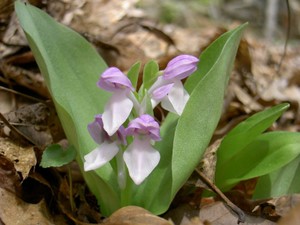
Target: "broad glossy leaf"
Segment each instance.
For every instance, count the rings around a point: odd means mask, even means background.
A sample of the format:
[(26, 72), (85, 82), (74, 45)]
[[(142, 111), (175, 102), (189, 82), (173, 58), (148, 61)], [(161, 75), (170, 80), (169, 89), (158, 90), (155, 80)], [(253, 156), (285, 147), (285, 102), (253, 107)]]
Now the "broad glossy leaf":
[[(70, 144), (76, 148), (77, 152), (77, 160), (82, 166), (83, 156), (95, 148), (96, 145), (90, 136), (87, 130), (87, 124), (93, 121), (94, 115), (102, 111), (105, 103), (109, 97), (108, 93), (98, 88), (96, 83), (100, 75), (107, 67), (105, 63), (92, 46), (83, 38), (79, 34), (64, 26), (58, 23), (44, 12), (30, 5), (15, 1), (15, 7), (20, 23), (25, 33), (31, 49), (43, 75), (56, 107), (60, 119)], [(112, 178), (113, 168), (108, 164), (97, 171), (98, 176), (94, 172), (84, 173), (84, 177), (95, 184), (89, 186), (99, 200), (105, 202), (107, 208), (102, 207), (102, 212), (106, 215), (110, 214), (120, 206), (116, 198), (116, 193), (117, 181)], [(106, 190), (106, 193), (100, 191), (100, 189)]]
[(193, 74), (192, 83), (188, 79), (186, 88), (190, 93), (194, 90), (188, 103), (181, 117), (181, 121), (177, 123), (179, 117), (175, 114), (169, 113), (161, 128), (162, 141), (156, 143), (155, 147), (160, 151), (161, 156), (161, 160), (158, 166), (142, 185), (137, 188), (134, 194), (134, 204), (142, 206), (150, 210), (156, 214), (160, 214), (166, 211), (175, 195), (180, 188), (192, 172), (199, 161), (205, 148), (208, 144), (216, 125), (220, 117), (224, 94), (227, 83), (233, 64), (238, 45), (243, 31), (247, 25), (243, 25), (223, 35), (219, 38), (209, 47), (202, 53), (198, 70)]
[[(213, 43), (211, 47), (200, 57), (199, 69), (196, 73), (192, 75), (191, 80), (197, 81), (196, 76), (201, 80), (196, 84), (195, 89), (191, 83), (186, 84), (189, 91), (193, 89), (189, 100), (179, 120), (176, 128), (173, 147), (172, 164), (172, 175), (173, 179), (172, 190), (174, 196), (180, 188), (191, 174), (200, 161), (203, 153), (209, 143), (221, 115), (223, 104), (224, 95), (239, 44), (239, 42), (246, 25), (243, 25), (223, 36), (219, 42)], [(206, 57), (214, 57), (214, 62), (206, 74), (201, 73), (201, 66), (207, 67), (206, 63), (213, 62)], [(225, 40), (224, 46), (218, 44)]]
[[(87, 124), (92, 121), (95, 114), (102, 110), (109, 96), (107, 92), (103, 91), (95, 85), (101, 73), (107, 66), (88, 42), (75, 32), (54, 21), (50, 16), (36, 8), (17, 1), (16, 4), (16, 11), (23, 29), (26, 35), (37, 62), (45, 79), (54, 101), (65, 130), (68, 130), (68, 126), (75, 127), (74, 132), (66, 132), (71, 142), (86, 142), (87, 146), (79, 150), (81, 156), (90, 151), (95, 145), (89, 135), (87, 129)], [(72, 124), (64, 124), (66, 121)], [(72, 121), (68, 121), (68, 116)]]
[(278, 170), (264, 176), (260, 177), (256, 186), (253, 198), (257, 199), (262, 198), (277, 197), (289, 194), (300, 193), (300, 181), (299, 177), (300, 171), (300, 154), (295, 159), (283, 167)]
[[(185, 83), (185, 87), (188, 92), (191, 93), (201, 79), (203, 79), (203, 76), (211, 72), (214, 65), (221, 63), (219, 60), (223, 60), (224, 55), (228, 55), (230, 51), (232, 55), (231, 58), (233, 61), (235, 58), (235, 53), (234, 53), (236, 42), (240, 43), (239, 42), (239, 38), (240, 33), (244, 30), (247, 25), (247, 23), (240, 26), (233, 30), (227, 32), (223, 34), (216, 40), (204, 50), (200, 57), (200, 62), (198, 63), (199, 67), (198, 67), (197, 71), (190, 76)], [(226, 70), (221, 73), (230, 73), (231, 69), (232, 69), (232, 65), (226, 66)]]
[[(223, 35), (204, 52), (201, 58), (203, 64), (201, 69), (192, 76), (196, 79), (185, 86), (191, 94), (191, 100), (183, 114), (184, 118), (176, 131), (174, 143), (173, 138), (178, 117), (171, 115), (166, 119), (166, 123), (162, 127), (162, 136), (164, 140), (156, 145), (161, 154), (161, 160), (159, 165), (146, 181), (142, 185), (137, 187), (133, 186), (132, 192), (127, 194), (126, 199), (132, 197), (130, 204), (142, 206), (157, 214), (163, 213), (168, 207), (176, 193), (192, 171), (199, 160), (210, 138), (220, 116), (224, 92), (233, 63), (240, 37), (245, 26), (242, 26)], [(106, 66), (94, 50), (77, 34), (57, 23), (44, 13), (30, 6), (17, 2), (17, 12), (37, 61), (47, 81), (48, 86), (52, 95), (69, 141), (79, 150), (77, 161), (82, 166), (82, 156), (96, 147), (86, 130), (86, 124), (93, 120), (93, 116), (103, 110), (104, 104), (109, 96), (106, 92), (97, 89), (95, 83)], [(102, 214), (107, 215), (120, 206), (118, 201), (120, 197), (116, 189), (118, 185), (116, 179), (112, 178), (113, 168), (108, 164), (96, 172), (82, 173), (87, 181), (95, 184), (90, 187), (102, 205)], [(187, 132), (191, 134), (189, 140), (184, 140), (187, 127), (184, 123), (192, 113), (193, 115), (190, 119), (196, 121), (193, 127), (197, 130), (191, 129)], [(215, 116), (205, 127), (202, 110), (205, 118)], [(186, 153), (183, 148), (184, 141), (188, 143), (187, 147), (191, 149)], [(188, 161), (179, 158), (188, 156)], [(176, 147), (172, 153), (172, 145)], [(196, 141), (196, 135), (201, 136)], [(191, 92), (195, 88), (194, 93)]]
[(233, 157), (231, 158), (230, 163), (228, 163), (218, 171), (218, 176), (216, 180), (216, 184), (221, 190), (226, 191), (239, 182), (248, 179), (265, 175), (274, 171), (284, 166), (297, 157), (300, 153), (300, 133), (292, 132), (281, 132), (269, 132), (260, 135)]
[(232, 157), (233, 157), (241, 150), (259, 135), (272, 125), (282, 114), (290, 105), (286, 103), (281, 104), (257, 113), (253, 115), (244, 121), (240, 123), (227, 134), (223, 140), (217, 152), (217, 157), (218, 159), (217, 164), (216, 175), (218, 178), (218, 172), (223, 170), (221, 169), (226, 166), (226, 164), (230, 163)]

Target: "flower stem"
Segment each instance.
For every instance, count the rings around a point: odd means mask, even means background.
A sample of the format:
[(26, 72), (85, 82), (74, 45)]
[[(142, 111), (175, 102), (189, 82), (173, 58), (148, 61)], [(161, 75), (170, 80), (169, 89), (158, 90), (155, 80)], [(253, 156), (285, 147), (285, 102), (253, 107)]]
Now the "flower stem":
[(126, 186), (127, 172), (125, 166), (125, 164), (123, 158), (123, 151), (119, 151), (116, 156), (117, 168), (117, 173), (119, 186), (122, 191)]
[(69, 164), (68, 166), (68, 171), (69, 187), (70, 187), (69, 190), (69, 194), (70, 204), (72, 212), (74, 212), (75, 208), (74, 202), (73, 199), (73, 190), (72, 179), (71, 168)]
[(121, 149), (116, 156), (118, 179), (119, 186), (121, 193), (121, 204), (122, 206), (126, 206), (130, 204), (132, 192), (131, 188), (132, 184), (132, 181), (131, 181), (127, 171), (123, 157), (123, 150), (125, 149)]
[[(125, 188), (121, 191), (121, 204), (122, 206), (126, 206), (130, 205), (132, 201), (131, 202), (132, 196), (132, 185), (133, 183), (130, 177), (128, 175), (126, 180), (126, 184)], [(127, 174), (127, 171), (126, 172)]]

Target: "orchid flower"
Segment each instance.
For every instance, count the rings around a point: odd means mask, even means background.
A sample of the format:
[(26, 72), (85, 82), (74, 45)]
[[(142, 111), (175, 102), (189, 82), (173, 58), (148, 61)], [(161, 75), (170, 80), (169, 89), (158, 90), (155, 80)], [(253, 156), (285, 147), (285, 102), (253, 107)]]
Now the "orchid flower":
[(186, 104), (189, 98), (189, 93), (185, 90), (181, 80), (187, 77), (196, 71), (199, 59), (193, 56), (189, 55), (179, 55), (173, 59), (168, 63), (166, 68), (163, 72), (163, 75), (158, 77), (157, 81), (150, 87), (149, 92), (151, 99), (152, 107), (154, 107), (161, 102), (162, 107), (167, 110), (176, 114), (181, 115)]
[(88, 130), (91, 136), (95, 142), (100, 145), (88, 154), (84, 156), (84, 170), (87, 171), (94, 170), (102, 166), (108, 162), (114, 157), (116, 156), (119, 151), (120, 144), (126, 145), (125, 130), (124, 126), (120, 126), (116, 133), (112, 136), (109, 136), (107, 132), (104, 130), (103, 121), (103, 116), (100, 114), (96, 115), (94, 121), (88, 125)]
[(144, 114), (131, 121), (126, 129), (126, 135), (133, 135), (134, 139), (133, 141), (124, 152), (123, 157), (129, 172), (130, 176), (136, 185), (141, 184), (145, 180), (158, 164), (160, 159), (160, 155), (158, 151), (152, 147), (151, 142), (160, 140), (159, 125), (154, 119), (154, 118), (147, 114)]
[(108, 102), (105, 106), (104, 112), (102, 116), (103, 123), (103, 127), (109, 136), (112, 136), (120, 127), (124, 123), (128, 117), (133, 107), (134, 103), (133, 96), (131, 93), (134, 89), (128, 77), (117, 68), (115, 67), (111, 67), (104, 71), (99, 80), (97, 84), (100, 88), (113, 93), (113, 94)]

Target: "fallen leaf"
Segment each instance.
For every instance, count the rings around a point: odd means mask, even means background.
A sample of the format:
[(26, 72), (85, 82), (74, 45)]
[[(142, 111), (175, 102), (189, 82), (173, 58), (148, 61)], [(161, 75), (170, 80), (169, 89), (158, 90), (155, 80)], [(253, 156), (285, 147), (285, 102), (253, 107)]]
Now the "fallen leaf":
[(281, 216), (286, 216), (284, 215), (288, 214), (291, 209), (292, 208), (296, 207), (296, 205), (300, 204), (300, 194), (291, 194), (293, 195), (282, 196), (277, 198), (273, 198), (270, 202), (275, 205), (276, 209), (276, 213)]
[[(200, 218), (199, 217), (195, 217), (190, 219), (185, 216), (184, 216), (180, 224), (181, 225), (204, 225), (204, 224), (201, 220), (200, 222)], [(209, 225), (211, 223), (205, 223), (205, 225)]]
[[(200, 171), (204, 173), (209, 180), (213, 183), (214, 183), (215, 177), (215, 173), (217, 158), (216, 152), (219, 147), (221, 143), (222, 139), (218, 139), (211, 145), (207, 148), (198, 167)], [(205, 188), (206, 189), (211, 189), (200, 179), (198, 179), (195, 185), (197, 187)]]
[[(37, 146), (41, 148), (50, 144), (54, 141), (60, 140), (64, 136), (60, 133), (62, 133), (62, 129), (52, 105), (48, 104), (48, 105), (41, 103), (35, 103), (37, 104), (27, 105), (21, 107), (15, 111), (10, 112), (4, 115), (8, 122), (12, 125), (21, 133)], [(13, 140), (16, 138), (14, 132), (6, 132), (6, 135)]]
[(55, 195), (54, 191), (55, 187), (53, 187), (50, 185), (56, 182), (56, 181), (55, 177), (48, 177), (49, 180), (46, 180), (41, 174), (36, 171), (34, 172), (29, 174), (29, 175), (22, 183), (22, 195), (19, 197), (23, 200), (28, 203), (38, 203), (43, 199), (54, 202), (53, 201)]
[(13, 193), (21, 193), (20, 186), (21, 180), (14, 167), (14, 164), (8, 159), (4, 156), (5, 155), (0, 154), (0, 187)]
[(279, 220), (278, 225), (293, 225), (300, 224), (300, 212), (299, 214), (300, 208), (300, 204), (298, 204), (298, 205), (290, 210), (290, 212)]
[(31, 169), (31, 168), (35, 166), (37, 162), (33, 147), (32, 146), (26, 147), (22, 147), (17, 145), (10, 140), (5, 138), (0, 138), (0, 154), (4, 155), (4, 156), (12, 162), (16, 171), (20, 173), (22, 177), (23, 180), (27, 177)]
[(232, 87), (235, 94), (238, 100), (241, 102), (246, 113), (250, 113), (254, 111), (254, 112), (262, 110), (263, 108), (260, 104), (256, 102), (254, 98), (252, 97), (244, 90), (237, 84), (233, 82), (232, 83)]
[[(190, 204), (187, 204), (181, 203), (178, 207), (171, 209), (168, 211), (166, 213), (163, 217), (166, 219), (171, 220), (175, 225), (180, 224), (184, 222), (189, 222), (194, 218), (199, 218), (199, 209), (197, 209)], [(174, 207), (173, 204), (172, 207)]]
[(140, 207), (134, 206), (128, 206), (122, 208), (118, 210), (109, 217), (102, 225), (172, 225), (172, 223), (164, 219), (154, 215), (148, 211)]
[[(220, 225), (237, 224), (237, 220), (238, 220), (235, 214), (228, 209), (222, 202), (215, 202), (200, 209), (200, 211), (199, 216), (202, 221), (208, 221), (213, 225)], [(273, 222), (259, 217), (255, 217), (247, 215), (246, 214), (246, 219), (245, 223), (242, 224), (245, 225), (274, 225), (277, 224)]]
[[(48, 211), (45, 204), (44, 200), (37, 204), (29, 204), (23, 201), (17, 197), (12, 193), (1, 188), (0, 189), (0, 199), (1, 197), (0, 206), (0, 218), (3, 222), (3, 224), (12, 225), (38, 225), (36, 224), (48, 225), (57, 224), (52, 221)], [(63, 224), (62, 222), (58, 224)]]
[(0, 111), (2, 114), (10, 112), (13, 108), (14, 107), (14, 103), (12, 99), (11, 100), (12, 95), (11, 97), (12, 94), (8, 92), (4, 91), (0, 91)]
[(239, 47), (237, 53), (235, 65), (235, 69), (241, 73), (242, 75), (246, 75), (251, 72), (252, 65), (252, 61), (249, 50), (249, 44), (245, 38), (242, 38), (240, 42)]
[(72, 187), (70, 187), (68, 182), (65, 177), (60, 183), (58, 195), (58, 205), (61, 210), (68, 219), (76, 224), (80, 225), (95, 224), (100, 224), (102, 220), (99, 210), (96, 210), (90, 205), (93, 201), (97, 206), (96, 199), (88, 199), (88, 195), (86, 195), (84, 186), (81, 184), (72, 183)]
[(18, 84), (36, 92), (42, 96), (43, 96), (47, 98), (49, 97), (49, 93), (47, 88), (44, 82), (44, 80), (41, 74), (39, 73), (33, 72), (31, 71), (15, 65), (4, 62), (0, 62), (0, 70), (1, 68), (3, 74), (8, 78), (13, 80)]

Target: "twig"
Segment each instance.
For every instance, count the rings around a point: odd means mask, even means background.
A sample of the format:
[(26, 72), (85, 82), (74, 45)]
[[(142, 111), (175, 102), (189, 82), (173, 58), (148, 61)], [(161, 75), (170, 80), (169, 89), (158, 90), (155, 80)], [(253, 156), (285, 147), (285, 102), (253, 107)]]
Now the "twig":
[(26, 98), (30, 99), (34, 101), (39, 102), (46, 104), (46, 102), (38, 98), (33, 97), (29, 95), (16, 91), (12, 89), (1, 86), (0, 85), (0, 90), (2, 90), (13, 93), (14, 94), (16, 94)]
[(205, 174), (200, 171), (200, 170), (196, 168), (195, 170), (198, 174), (203, 182), (213, 191), (218, 195), (220, 196), (220, 197), (227, 205), (238, 217), (238, 224), (240, 223), (244, 223), (245, 221), (245, 213), (237, 206), (233, 203), (220, 191), (218, 187), (217, 187), (207, 178)]
[(285, 40), (283, 53), (280, 60), (279, 64), (278, 65), (277, 72), (278, 76), (284, 59), (286, 55), (288, 42), (290, 37), (291, 23), (291, 12), (290, 7), (289, 0), (285, 0), (287, 7), (287, 20), (288, 18), (287, 29), (286, 36)]
[(32, 139), (22, 133), (16, 128), (12, 125), (10, 123), (3, 115), (4, 114), (0, 113), (0, 118), (7, 127), (8, 127), (14, 132), (21, 137), (25, 139), (31, 143), (32, 144), (36, 146), (38, 146)]

